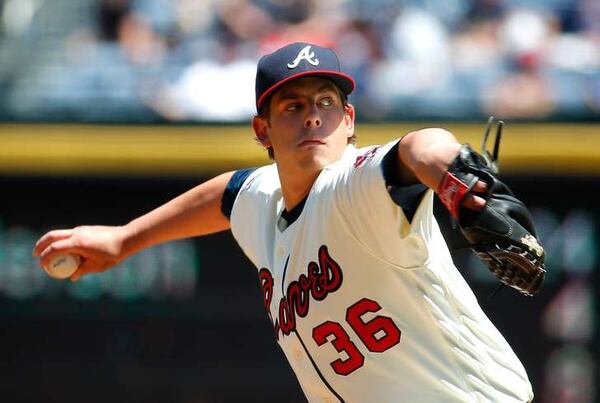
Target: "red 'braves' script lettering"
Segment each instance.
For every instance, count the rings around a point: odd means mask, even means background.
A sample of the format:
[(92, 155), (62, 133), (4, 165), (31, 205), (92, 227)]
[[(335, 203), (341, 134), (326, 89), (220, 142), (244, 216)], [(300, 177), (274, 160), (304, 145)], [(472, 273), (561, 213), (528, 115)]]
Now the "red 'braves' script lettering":
[(314, 301), (322, 301), (331, 293), (339, 289), (343, 279), (342, 271), (339, 265), (329, 254), (327, 247), (324, 245), (319, 248), (318, 257), (318, 263), (311, 261), (307, 267), (307, 274), (301, 274), (298, 279), (289, 283), (286, 294), (279, 302), (278, 318), (273, 320), (270, 309), (273, 295), (274, 280), (270, 272), (266, 267), (259, 270), (259, 278), (263, 294), (264, 305), (273, 324), (277, 340), (279, 336), (279, 330), (285, 336), (296, 330), (296, 315), (302, 318), (308, 314), (311, 296)]

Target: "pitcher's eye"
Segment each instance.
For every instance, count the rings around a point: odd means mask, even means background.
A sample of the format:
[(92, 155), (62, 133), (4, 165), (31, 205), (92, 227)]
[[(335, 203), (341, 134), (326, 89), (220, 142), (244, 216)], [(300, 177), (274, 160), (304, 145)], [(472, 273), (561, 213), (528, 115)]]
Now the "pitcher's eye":
[(332, 98), (328, 97), (320, 100), (320, 104), (324, 107), (329, 107), (333, 106), (334, 102)]

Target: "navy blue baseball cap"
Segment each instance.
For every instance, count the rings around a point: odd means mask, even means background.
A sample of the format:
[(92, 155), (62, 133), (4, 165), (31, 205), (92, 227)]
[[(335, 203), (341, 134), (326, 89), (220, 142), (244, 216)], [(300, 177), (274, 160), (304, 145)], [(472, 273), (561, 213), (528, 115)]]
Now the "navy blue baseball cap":
[(332, 81), (347, 95), (351, 93), (356, 85), (352, 77), (342, 72), (338, 58), (332, 49), (307, 43), (298, 42), (290, 44), (262, 57), (258, 63), (256, 78), (256, 106), (258, 111), (262, 106), (265, 100), (282, 86), (292, 80), (306, 76), (317, 76), (326, 78)]

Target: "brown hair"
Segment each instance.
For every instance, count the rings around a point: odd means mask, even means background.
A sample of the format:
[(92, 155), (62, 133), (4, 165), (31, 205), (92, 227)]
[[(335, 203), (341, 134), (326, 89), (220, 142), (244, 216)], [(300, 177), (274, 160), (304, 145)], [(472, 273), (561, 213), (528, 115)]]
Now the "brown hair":
[[(272, 97), (272, 95), (265, 99), (256, 116), (257, 117), (267, 120), (269, 123), (270, 111), (270, 104)], [(349, 105), (347, 96), (335, 83), (331, 82), (333, 87), (339, 96), (342, 102), (344, 109), (348, 107)], [(348, 139), (348, 144), (355, 144), (357, 139), (356, 133), (352, 133), (354, 134)], [(274, 152), (271, 146), (267, 148), (268, 155), (271, 160), (274, 160)], [(259, 139), (255, 137), (255, 140), (260, 143)]]

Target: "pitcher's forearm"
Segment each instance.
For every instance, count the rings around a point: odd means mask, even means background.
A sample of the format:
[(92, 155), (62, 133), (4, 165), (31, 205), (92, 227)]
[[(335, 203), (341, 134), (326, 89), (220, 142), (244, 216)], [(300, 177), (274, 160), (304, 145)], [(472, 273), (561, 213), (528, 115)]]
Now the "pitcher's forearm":
[(443, 129), (435, 128), (429, 128), (410, 133), (403, 138), (399, 147), (399, 159), (409, 170), (401, 169), (399, 173), (408, 182), (411, 174), (419, 181), (429, 187), (437, 191), (442, 178), (447, 170), (448, 166), (458, 154), (461, 146), (453, 134)]
[(184, 238), (205, 235), (229, 229), (229, 220), (221, 213), (221, 201), (224, 190), (233, 173), (229, 172), (216, 177), (194, 188), (150, 212), (131, 221), (123, 227), (123, 256), (127, 257), (138, 252), (143, 249), (161, 243)]

